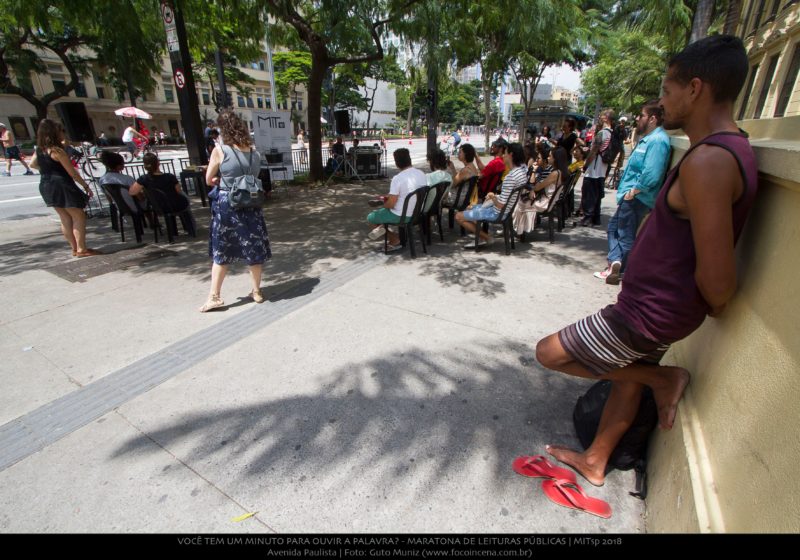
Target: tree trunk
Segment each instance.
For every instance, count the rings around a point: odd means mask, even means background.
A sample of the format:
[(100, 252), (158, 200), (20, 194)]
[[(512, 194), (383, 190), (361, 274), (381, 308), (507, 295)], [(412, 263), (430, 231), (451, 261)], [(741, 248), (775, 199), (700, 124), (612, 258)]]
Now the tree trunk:
[(412, 94), (409, 99), (409, 107), (407, 119), (407, 131), (411, 132), (413, 123), (412, 121), (413, 115), (414, 103), (415, 95)]
[(714, 0), (698, 0), (697, 6), (694, 13), (691, 33), (689, 43), (692, 43), (704, 38), (708, 35), (708, 30), (710, 26), (714, 8)]
[(491, 122), (490, 99), (491, 89), (491, 75), (487, 78), (485, 74), (482, 74), (482, 81), (484, 101), (485, 116), (484, 123), (484, 128), (485, 146), (484, 150), (488, 153), (489, 147), (490, 130)]
[(438, 147), (437, 137), (438, 121), (438, 70), (434, 64), (429, 59), (428, 70), (428, 92), (434, 91), (433, 99), (428, 101), (427, 120), (427, 151), (430, 152), (434, 150)]
[(308, 115), (309, 121), (308, 126), (310, 166), (310, 179), (314, 182), (323, 181), (322, 144), (321, 121), (322, 93), (322, 84), (328, 67), (325, 55), (319, 52), (312, 51), (312, 63), (308, 86)]
[[(376, 78), (375, 87), (372, 91), (372, 94), (370, 100), (370, 104), (368, 110), (368, 116), (366, 126), (367, 130), (371, 128), (371, 116), (374, 108), (375, 98), (378, 87), (378, 82)], [(365, 83), (365, 89), (370, 89), (366, 85), (366, 80)]]
[(742, 0), (729, 0), (723, 31), (723, 34), (735, 34), (741, 16)]
[(130, 101), (132, 107), (136, 107), (136, 94), (135, 89), (133, 85), (132, 79), (128, 75), (126, 78), (126, 85)]

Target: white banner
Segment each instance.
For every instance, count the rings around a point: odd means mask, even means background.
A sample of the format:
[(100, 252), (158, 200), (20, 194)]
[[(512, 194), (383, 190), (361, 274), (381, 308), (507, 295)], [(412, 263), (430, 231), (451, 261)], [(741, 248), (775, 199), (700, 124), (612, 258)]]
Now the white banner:
[[(262, 155), (262, 166), (269, 166), (273, 180), (293, 180), (292, 147), (292, 131), (290, 113), (286, 111), (252, 111), (252, 115), (254, 131), (254, 140), (256, 148)], [(277, 154), (281, 154), (282, 159), (279, 163), (275, 161)]]

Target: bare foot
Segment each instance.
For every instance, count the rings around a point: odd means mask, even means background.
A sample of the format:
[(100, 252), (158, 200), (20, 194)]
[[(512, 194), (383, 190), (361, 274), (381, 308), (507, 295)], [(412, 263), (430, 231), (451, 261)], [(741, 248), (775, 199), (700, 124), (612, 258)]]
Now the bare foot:
[(662, 383), (651, 386), (656, 404), (658, 409), (659, 425), (663, 430), (670, 430), (673, 426), (677, 411), (678, 404), (690, 379), (690, 374), (686, 369), (677, 367), (664, 367), (665, 372), (661, 375)]
[(586, 453), (580, 453), (565, 447), (547, 445), (545, 448), (547, 452), (557, 460), (568, 465), (574, 469), (580, 474), (589, 482), (595, 486), (603, 486), (605, 474), (605, 464), (602, 465), (592, 464), (588, 458)]

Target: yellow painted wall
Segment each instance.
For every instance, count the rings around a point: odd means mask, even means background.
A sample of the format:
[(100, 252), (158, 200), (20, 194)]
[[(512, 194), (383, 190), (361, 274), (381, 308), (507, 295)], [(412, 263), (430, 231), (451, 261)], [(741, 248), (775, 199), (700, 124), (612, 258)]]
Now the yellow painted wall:
[[(760, 177), (758, 199), (738, 246), (739, 289), (724, 315), (717, 319), (708, 318), (702, 327), (687, 339), (674, 345), (661, 363), (680, 365), (690, 370), (693, 378), (679, 410), (679, 417), (672, 431), (655, 434), (651, 446), (649, 473), (650, 491), (647, 502), (647, 527), (650, 532), (800, 532), (800, 480), (797, 476), (800, 459), (800, 141), (798, 117), (772, 120), (746, 121), (740, 125), (749, 132), (759, 161)], [(674, 138), (677, 159), (687, 148), (686, 138)]]

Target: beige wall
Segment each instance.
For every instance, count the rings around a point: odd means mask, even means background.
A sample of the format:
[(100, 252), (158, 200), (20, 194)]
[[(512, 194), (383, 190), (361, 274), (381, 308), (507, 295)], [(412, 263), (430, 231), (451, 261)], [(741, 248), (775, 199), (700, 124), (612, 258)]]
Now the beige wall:
[[(647, 527), (649, 532), (798, 532), (800, 528), (800, 483), (796, 476), (800, 462), (800, 139), (800, 116), (781, 119), (742, 122), (741, 126), (750, 133), (760, 168), (758, 200), (737, 248), (740, 287), (722, 318), (709, 320), (689, 338), (674, 345), (662, 363), (680, 365), (690, 370), (693, 377), (672, 432), (659, 432), (652, 441), (649, 468), (650, 492), (647, 502)], [(676, 162), (688, 146), (685, 138), (674, 138)]]

